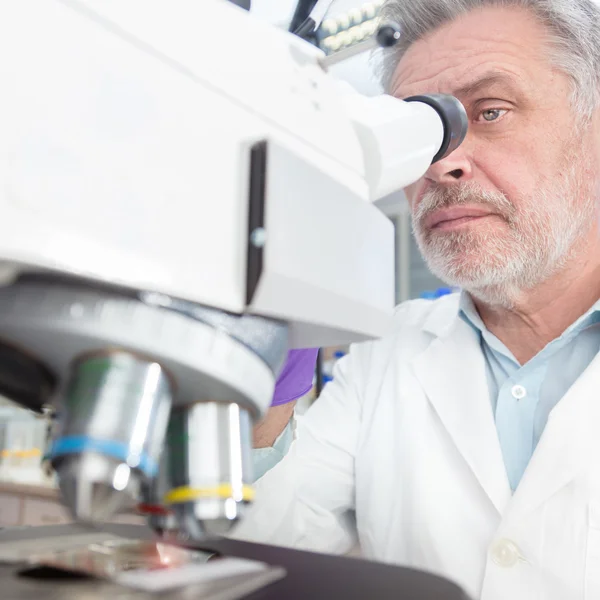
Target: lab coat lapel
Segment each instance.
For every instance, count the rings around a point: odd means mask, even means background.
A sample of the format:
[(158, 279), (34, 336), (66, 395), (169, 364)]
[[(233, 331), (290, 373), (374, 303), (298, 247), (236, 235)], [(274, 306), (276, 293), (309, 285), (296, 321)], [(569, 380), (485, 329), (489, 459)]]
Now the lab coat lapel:
[(584, 469), (597, 453), (593, 448), (600, 426), (600, 355), (597, 355), (592, 362), (551, 412), (541, 438), (519, 486), (515, 493), (510, 513), (532, 511), (555, 493), (570, 482)]
[[(427, 349), (415, 358), (412, 364), (415, 375), (457, 448), (497, 510), (501, 515), (512, 496), (498, 438), (486, 379), (484, 358), (479, 345), (479, 337), (469, 325), (456, 316), (451, 327), (440, 336), (436, 336)], [(435, 323), (429, 323), (430, 332), (441, 333)], [(445, 320), (448, 324), (448, 313)]]

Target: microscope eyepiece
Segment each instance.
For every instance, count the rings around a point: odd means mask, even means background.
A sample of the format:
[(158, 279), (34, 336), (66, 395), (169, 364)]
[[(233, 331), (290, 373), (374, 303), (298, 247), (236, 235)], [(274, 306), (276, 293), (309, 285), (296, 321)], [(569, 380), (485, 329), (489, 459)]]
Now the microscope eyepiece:
[(442, 143), (437, 153), (432, 160), (432, 164), (451, 154), (463, 141), (467, 133), (468, 127), (468, 121), (465, 109), (459, 100), (453, 96), (442, 94), (430, 94), (414, 96), (405, 99), (406, 102), (421, 102), (430, 106), (436, 110), (442, 121), (444, 129), (444, 135)]

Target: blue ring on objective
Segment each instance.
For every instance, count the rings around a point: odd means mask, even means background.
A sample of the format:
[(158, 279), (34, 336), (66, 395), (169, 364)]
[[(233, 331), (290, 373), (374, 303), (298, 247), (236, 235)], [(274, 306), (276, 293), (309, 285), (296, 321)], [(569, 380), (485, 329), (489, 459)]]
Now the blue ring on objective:
[[(70, 436), (57, 439), (52, 445), (48, 455), (50, 459), (66, 455), (90, 451), (110, 456), (122, 462), (127, 464), (127, 460), (130, 454), (130, 449), (128, 445), (124, 443), (111, 440), (104, 440), (96, 439), (85, 436)], [(141, 453), (139, 464), (135, 466), (149, 477), (155, 477), (158, 471), (158, 463), (151, 458), (145, 453)]]

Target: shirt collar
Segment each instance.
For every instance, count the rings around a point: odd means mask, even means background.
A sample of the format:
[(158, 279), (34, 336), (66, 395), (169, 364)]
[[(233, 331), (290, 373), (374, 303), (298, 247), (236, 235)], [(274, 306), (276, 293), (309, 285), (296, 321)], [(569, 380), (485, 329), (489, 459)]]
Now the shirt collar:
[[(460, 294), (459, 305), (459, 315), (463, 320), (480, 331), (488, 331), (480, 316), (475, 306), (471, 297), (464, 289)], [(582, 315), (571, 325), (567, 329), (563, 335), (567, 334), (575, 330), (580, 331), (590, 326), (600, 322), (600, 300), (598, 300), (586, 313)]]
[[(513, 356), (500, 341), (491, 334), (482, 320), (475, 306), (471, 297), (467, 292), (463, 290), (460, 295), (459, 302), (459, 317), (480, 333), (485, 342), (494, 347), (498, 345), (502, 347), (494, 348), (498, 350)], [(585, 329), (600, 322), (600, 299), (593, 306), (568, 327), (558, 339), (564, 340), (576, 335)]]
[(467, 292), (463, 290), (459, 300), (459, 314), (460, 318), (474, 329), (479, 335), (480, 341), (483, 345), (488, 347), (493, 351), (501, 354), (513, 361), (517, 362), (511, 351), (494, 335), (487, 329), (478, 312), (471, 297)]
[(481, 332), (488, 331), (480, 316), (476, 308), (470, 295), (466, 291), (462, 290), (460, 293), (459, 304), (459, 315), (463, 320), (474, 328)]

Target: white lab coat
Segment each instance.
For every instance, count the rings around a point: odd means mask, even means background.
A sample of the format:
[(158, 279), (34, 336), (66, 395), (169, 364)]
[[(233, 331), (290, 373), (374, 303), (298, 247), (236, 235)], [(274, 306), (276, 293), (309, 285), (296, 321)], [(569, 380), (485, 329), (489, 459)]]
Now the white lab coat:
[(434, 301), (413, 301), (398, 307), (392, 332), (380, 341), (358, 345), (339, 363), (335, 378), (299, 424), (298, 437), (286, 458), (257, 483), (257, 500), (234, 537), (323, 552), (345, 553), (359, 540), (364, 557), (431, 571), (457, 582), (471, 597), (486, 600), (600, 600), (600, 358), (594, 361), (553, 410), (539, 444), (517, 491), (511, 495), (487, 389), (484, 361), (476, 332), (458, 316), (458, 295)]

